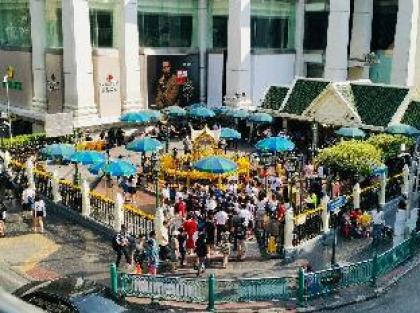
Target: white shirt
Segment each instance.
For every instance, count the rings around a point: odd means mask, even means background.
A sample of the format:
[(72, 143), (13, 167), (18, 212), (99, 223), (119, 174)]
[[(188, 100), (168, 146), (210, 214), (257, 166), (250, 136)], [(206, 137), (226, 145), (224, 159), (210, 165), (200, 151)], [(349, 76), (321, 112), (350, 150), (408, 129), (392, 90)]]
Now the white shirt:
[(209, 211), (214, 211), (216, 209), (217, 205), (217, 203), (215, 199), (207, 199), (206, 202), (206, 210)]
[(166, 187), (162, 189), (162, 194), (164, 199), (169, 199), (170, 197), (170, 193), (169, 188), (166, 188)]
[(241, 209), (239, 213), (239, 217), (245, 219), (244, 224), (247, 225), (248, 225), (250, 220), (252, 219), (252, 216), (249, 210), (245, 209)]
[(46, 212), (44, 200), (43, 202), (42, 198), (41, 200), (35, 202), (34, 205), (34, 211), (37, 212), (43, 212), (43, 213), (44, 218), (46, 216)]
[(221, 210), (222, 211), (217, 212), (215, 216), (216, 224), (219, 225), (225, 225), (228, 219), (228, 215), (225, 211)]
[(373, 224), (380, 225), (384, 224), (384, 215), (383, 211), (376, 212), (378, 211), (376, 210), (374, 210), (371, 212)]
[(175, 200), (178, 201), (182, 198), (183, 198), (183, 193), (181, 191), (177, 191), (175, 196)]
[(34, 201), (35, 195), (35, 190), (31, 188), (27, 188), (23, 191), (22, 196), (22, 202), (26, 204), (28, 204), (29, 197), (30, 199), (31, 197)]

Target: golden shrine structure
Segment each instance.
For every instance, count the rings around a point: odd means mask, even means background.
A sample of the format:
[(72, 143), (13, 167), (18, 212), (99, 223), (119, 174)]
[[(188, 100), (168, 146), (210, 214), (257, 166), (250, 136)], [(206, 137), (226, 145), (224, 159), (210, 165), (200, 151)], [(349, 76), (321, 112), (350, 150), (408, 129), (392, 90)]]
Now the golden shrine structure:
[[(250, 167), (250, 161), (248, 157), (244, 156), (240, 157), (237, 153), (225, 154), (223, 149), (219, 148), (221, 130), (211, 130), (206, 126), (200, 130), (195, 130), (191, 127), (191, 135), (192, 149), (191, 153), (182, 154), (175, 156), (170, 153), (163, 155), (161, 159), (161, 170), (165, 180), (174, 179), (178, 181), (181, 180), (185, 181), (187, 186), (193, 181), (206, 180), (212, 182), (225, 179), (231, 176), (249, 175)], [(220, 174), (203, 173), (193, 169), (193, 163), (205, 157), (219, 155), (230, 159), (236, 163), (238, 167), (236, 171), (232, 173)]]

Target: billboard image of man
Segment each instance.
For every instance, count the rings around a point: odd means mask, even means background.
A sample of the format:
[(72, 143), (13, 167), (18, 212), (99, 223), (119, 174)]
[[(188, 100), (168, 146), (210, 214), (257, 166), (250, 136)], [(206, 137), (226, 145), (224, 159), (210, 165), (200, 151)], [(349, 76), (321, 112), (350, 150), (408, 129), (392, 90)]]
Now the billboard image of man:
[(165, 107), (178, 104), (179, 89), (179, 85), (177, 83), (177, 79), (176, 75), (171, 72), (171, 62), (165, 59), (162, 63), (162, 77), (158, 80), (156, 96), (155, 103), (158, 109), (161, 109)]

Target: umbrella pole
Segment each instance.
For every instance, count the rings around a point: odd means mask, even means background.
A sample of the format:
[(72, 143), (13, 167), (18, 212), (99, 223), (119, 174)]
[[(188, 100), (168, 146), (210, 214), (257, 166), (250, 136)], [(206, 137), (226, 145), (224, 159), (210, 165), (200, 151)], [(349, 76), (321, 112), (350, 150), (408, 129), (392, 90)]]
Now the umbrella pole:
[(218, 179), (218, 187), (221, 191), (222, 187), (222, 176), (223, 175), (219, 174)]

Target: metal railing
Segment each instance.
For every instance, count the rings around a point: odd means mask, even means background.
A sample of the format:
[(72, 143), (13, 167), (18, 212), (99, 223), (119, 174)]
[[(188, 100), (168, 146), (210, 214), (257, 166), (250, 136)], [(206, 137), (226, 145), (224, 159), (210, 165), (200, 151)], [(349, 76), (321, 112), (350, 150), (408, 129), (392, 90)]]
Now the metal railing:
[(113, 226), (114, 216), (115, 202), (107, 198), (106, 198), (99, 194), (91, 192), (89, 196), (90, 204), (91, 208), (90, 217), (101, 223), (109, 226)]
[(378, 278), (387, 274), (405, 262), (411, 257), (413, 257), (420, 247), (420, 231), (398, 245), (379, 255), (376, 255), (371, 259), (348, 265), (311, 273), (304, 273), (301, 269), (299, 275), (299, 287), (298, 296), (300, 303), (306, 299), (315, 297), (323, 294), (327, 294), (333, 291), (353, 286), (370, 283), (374, 286)]
[(153, 222), (154, 216), (145, 213), (132, 205), (127, 204), (123, 206), (124, 212), (124, 223), (126, 226), (129, 233), (135, 236), (142, 235), (148, 235), (154, 228), (154, 224)]
[(221, 303), (259, 301), (274, 301), (287, 300), (296, 296), (296, 278), (266, 278), (244, 279), (229, 280), (225, 279), (218, 280), (213, 274), (207, 279), (198, 279), (178, 277), (173, 277), (130, 274), (117, 272), (114, 263), (111, 267), (111, 275), (114, 292), (122, 296), (133, 297), (148, 297), (153, 299), (202, 303), (207, 302)]
[(293, 244), (294, 246), (298, 245), (303, 241), (311, 239), (315, 237), (321, 233), (323, 227), (322, 218), (322, 214), (323, 208), (322, 207), (306, 211), (299, 214), (294, 217), (295, 226), (294, 229), (294, 237)]
[(280, 301), (284, 300), (293, 301), (297, 300), (299, 304), (303, 304), (306, 300), (329, 294), (334, 291), (354, 286), (368, 284), (375, 286), (378, 278), (388, 274), (417, 253), (420, 248), (420, 231), (400, 244), (379, 255), (375, 254), (373, 258), (364, 261), (320, 271), (305, 273), (301, 267), (297, 277), (273, 277), (229, 280), (225, 279), (217, 279), (213, 274), (209, 276), (208, 280), (174, 277), (142, 275), (122, 273), (117, 271), (115, 264), (111, 264), (111, 284), (113, 293), (117, 296), (146, 297), (163, 300), (208, 303), (208, 309), (214, 309), (216, 303), (259, 301)]
[(51, 177), (52, 176), (47, 173), (36, 170), (34, 172), (34, 180), (37, 193), (39, 193), (51, 200), (53, 198), (52, 191), (52, 184)]
[(76, 211), (80, 213), (82, 212), (82, 197), (81, 190), (79, 186), (76, 186), (69, 182), (62, 179), (59, 183), (59, 190), (61, 197), (61, 201), (63, 205)]

